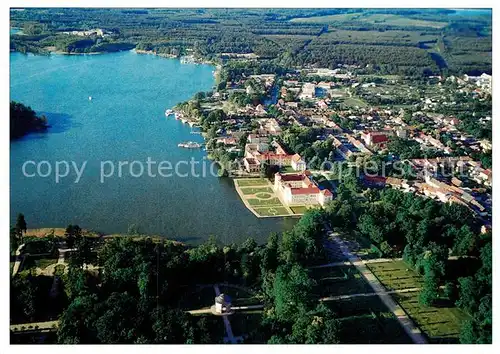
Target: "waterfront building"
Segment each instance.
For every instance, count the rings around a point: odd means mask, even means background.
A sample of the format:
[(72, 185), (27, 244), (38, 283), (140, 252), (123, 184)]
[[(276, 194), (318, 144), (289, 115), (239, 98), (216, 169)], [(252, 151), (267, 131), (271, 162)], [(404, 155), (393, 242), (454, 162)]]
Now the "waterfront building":
[(283, 201), (288, 205), (320, 205), (324, 207), (325, 203), (332, 200), (333, 194), (327, 189), (320, 190), (316, 183), (311, 179), (310, 172), (306, 170), (305, 172), (294, 174), (286, 174), (276, 173), (275, 178), (274, 189), (276, 193), (279, 193)]

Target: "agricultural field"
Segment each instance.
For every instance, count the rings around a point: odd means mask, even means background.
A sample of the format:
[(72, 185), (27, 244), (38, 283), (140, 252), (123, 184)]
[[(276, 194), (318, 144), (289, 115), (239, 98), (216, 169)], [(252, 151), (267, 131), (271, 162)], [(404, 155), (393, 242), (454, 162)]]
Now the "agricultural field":
[(304, 23), (327, 23), (325, 24), (333, 23), (356, 22), (361, 22), (369, 24), (381, 24), (390, 26), (421, 27), (427, 27), (439, 29), (444, 27), (449, 23), (434, 21), (409, 18), (404, 16), (391, 14), (381, 14), (359, 13), (351, 13), (349, 14), (341, 14), (322, 16), (316, 16), (304, 18), (295, 18), (291, 20), (291, 22)]
[(423, 42), (436, 42), (439, 37), (437, 34), (422, 34), (421, 32), (396, 30), (392, 31), (359, 31), (335, 29), (330, 29), (328, 32), (323, 34), (314, 41), (320, 42), (324, 41), (333, 44), (349, 43), (354, 44), (396, 45), (409, 46), (417, 46)]
[(296, 49), (303, 47), (307, 43), (313, 39), (316, 35), (288, 35), (281, 34), (277, 35), (264, 35), (263, 37), (275, 43), (279, 46), (283, 48)]

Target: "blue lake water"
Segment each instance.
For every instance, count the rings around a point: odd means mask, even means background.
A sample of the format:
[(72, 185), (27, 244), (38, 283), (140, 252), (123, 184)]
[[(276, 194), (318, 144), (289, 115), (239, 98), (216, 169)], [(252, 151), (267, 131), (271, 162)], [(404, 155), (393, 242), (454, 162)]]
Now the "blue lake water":
[[(168, 238), (197, 244), (214, 234), (221, 242), (240, 242), (250, 236), (263, 242), (271, 232), (290, 228), (296, 222), (291, 219), (258, 219), (245, 208), (234, 189), (232, 180), (213, 176), (201, 177), (160, 177), (155, 164), (151, 164), (152, 178), (145, 171), (140, 178), (140, 163), (147, 170), (147, 159), (157, 162), (168, 161), (174, 166), (177, 161), (202, 160), (206, 158), (204, 151), (177, 148), (177, 143), (189, 140), (203, 142), (201, 136), (190, 133), (192, 129), (172, 118), (166, 119), (164, 110), (190, 98), (196, 92), (210, 90), (213, 84), (212, 66), (183, 64), (176, 60), (125, 52), (100, 55), (61, 55), (39, 56), (10, 53), (11, 99), (31, 106), (37, 113), (46, 115), (51, 126), (48, 133), (31, 134), (10, 144), (11, 182), (11, 221), (19, 211), (25, 214), (29, 227), (64, 227), (71, 223), (106, 233), (126, 232), (130, 225), (136, 225), (142, 233), (163, 235)], [(26, 177), (21, 170), (26, 161), (38, 162), (47, 160), (54, 171), (57, 161), (73, 161), (80, 168), (87, 161), (79, 183), (74, 183), (77, 176), (72, 166), (68, 176), (56, 183), (54, 172), (47, 177)], [(107, 174), (111, 172), (111, 163), (115, 170), (113, 176), (101, 182), (101, 165), (104, 160)], [(131, 175), (129, 165), (123, 165), (122, 178), (118, 177), (118, 161), (136, 162)], [(36, 168), (31, 164), (27, 166), (27, 174), (35, 174)], [(186, 174), (190, 170), (186, 165), (179, 171)], [(40, 172), (47, 173), (47, 164)], [(61, 172), (65, 172), (65, 166), (60, 164)], [(196, 172), (201, 173), (201, 167), (197, 167)]]

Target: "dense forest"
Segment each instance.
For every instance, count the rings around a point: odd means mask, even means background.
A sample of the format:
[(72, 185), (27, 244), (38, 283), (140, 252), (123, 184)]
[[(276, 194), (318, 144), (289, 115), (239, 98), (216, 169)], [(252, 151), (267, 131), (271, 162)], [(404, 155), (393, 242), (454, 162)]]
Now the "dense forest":
[[(134, 48), (178, 56), (192, 54), (206, 60), (219, 60), (222, 53), (254, 53), (262, 59), (271, 59), (277, 64), (291, 68), (310, 65), (335, 68), (338, 64), (351, 64), (364, 67), (370, 65), (369, 70), (386, 74), (400, 74), (417, 77), (441, 72), (451, 74), (491, 72), (491, 15), (460, 15), (455, 10), (437, 9), (206, 9), (82, 9), (75, 8), (56, 11), (45, 9), (25, 9), (21, 11), (11, 11), (11, 25), (22, 29), (22, 33), (11, 36), (11, 51), (45, 53), (54, 49), (70, 53), (106, 52)], [(89, 30), (99, 28), (107, 32), (105, 37), (88, 36), (82, 37), (62, 33), (77, 30)]]
[(35, 111), (32, 110), (31, 107), (25, 106), (24, 104), (12, 101), (10, 103), (10, 139), (14, 139), (19, 138), (31, 132), (39, 131), (43, 131), (48, 128), (47, 121), (45, 116), (38, 117)]

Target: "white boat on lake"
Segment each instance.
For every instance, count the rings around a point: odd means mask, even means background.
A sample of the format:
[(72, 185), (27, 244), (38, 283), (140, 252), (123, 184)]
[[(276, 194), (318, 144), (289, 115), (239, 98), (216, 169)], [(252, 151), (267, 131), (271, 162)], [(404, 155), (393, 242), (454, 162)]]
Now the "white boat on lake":
[(203, 146), (200, 144), (195, 142), (189, 141), (187, 142), (180, 143), (179, 142), (178, 147), (194, 149), (196, 148), (200, 148)]

